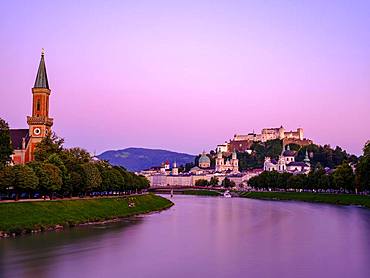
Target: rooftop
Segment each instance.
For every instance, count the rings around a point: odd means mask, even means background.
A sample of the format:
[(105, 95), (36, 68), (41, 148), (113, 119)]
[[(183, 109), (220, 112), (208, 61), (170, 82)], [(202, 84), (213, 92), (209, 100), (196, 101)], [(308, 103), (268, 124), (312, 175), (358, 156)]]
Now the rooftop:
[(47, 75), (45, 63), (44, 56), (44, 50), (42, 50), (40, 63), (39, 65), (37, 74), (34, 86), (34, 88), (44, 88), (49, 89), (49, 85)]
[(29, 139), (29, 129), (10, 129), (9, 131), (11, 139), (12, 146), (14, 150), (18, 150), (22, 149), (22, 143), (24, 137), (26, 141), (25, 143), (27, 144)]

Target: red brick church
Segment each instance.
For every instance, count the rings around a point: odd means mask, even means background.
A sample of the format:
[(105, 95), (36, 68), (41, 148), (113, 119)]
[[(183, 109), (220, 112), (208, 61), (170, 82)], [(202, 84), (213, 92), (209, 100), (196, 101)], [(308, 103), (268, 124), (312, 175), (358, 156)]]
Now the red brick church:
[(28, 129), (10, 129), (11, 142), (14, 150), (12, 157), (12, 164), (24, 164), (34, 159), (34, 153), (37, 142), (38, 143), (51, 132), (51, 128), (53, 124), (53, 119), (49, 117), (49, 98), (51, 91), (49, 87), (44, 57), (44, 51), (42, 50), (40, 62), (34, 86), (32, 89), (33, 100), (32, 109), (32, 116), (27, 116), (27, 123), (29, 127)]

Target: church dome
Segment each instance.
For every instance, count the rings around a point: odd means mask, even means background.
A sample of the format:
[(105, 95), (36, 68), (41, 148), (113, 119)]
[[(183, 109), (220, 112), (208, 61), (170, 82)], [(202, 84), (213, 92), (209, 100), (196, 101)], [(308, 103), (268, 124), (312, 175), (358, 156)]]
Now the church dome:
[(211, 162), (209, 157), (207, 156), (205, 152), (204, 151), (199, 159), (199, 164), (210, 164), (210, 162)]

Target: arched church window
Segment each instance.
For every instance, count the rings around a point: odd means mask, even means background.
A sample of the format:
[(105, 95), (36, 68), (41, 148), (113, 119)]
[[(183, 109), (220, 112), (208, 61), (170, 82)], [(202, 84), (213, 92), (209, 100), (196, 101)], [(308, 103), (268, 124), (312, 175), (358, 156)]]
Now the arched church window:
[(39, 111), (40, 111), (41, 107), (41, 105), (40, 100), (37, 100), (36, 106), (36, 110)]

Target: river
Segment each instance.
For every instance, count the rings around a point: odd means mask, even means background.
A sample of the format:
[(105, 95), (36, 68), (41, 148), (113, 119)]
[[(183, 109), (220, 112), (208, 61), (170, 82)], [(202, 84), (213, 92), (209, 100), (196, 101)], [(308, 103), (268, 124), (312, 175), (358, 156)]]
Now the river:
[(361, 208), (294, 202), (268, 201), (235, 198), (227, 199), (220, 197), (201, 197), (176, 195), (173, 199), (175, 206), (163, 212), (130, 218), (114, 224), (74, 228), (61, 232), (52, 232), (0, 240), (0, 277), (27, 277), (32, 278), (57, 277), (189, 277), (314, 277), (370, 277), (370, 210)]

